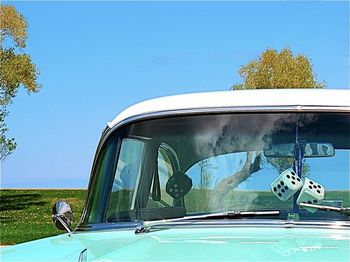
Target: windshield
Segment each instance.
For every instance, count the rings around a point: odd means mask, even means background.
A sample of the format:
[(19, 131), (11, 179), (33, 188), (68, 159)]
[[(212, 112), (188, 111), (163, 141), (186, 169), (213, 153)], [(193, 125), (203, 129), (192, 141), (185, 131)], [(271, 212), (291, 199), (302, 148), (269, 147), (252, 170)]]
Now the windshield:
[[(175, 218), (199, 214), (206, 214), (236, 210), (241, 211), (280, 210), (280, 219), (286, 219), (292, 214), (297, 214), (300, 220), (349, 220), (348, 216), (340, 213), (312, 208), (302, 207), (299, 203), (305, 203), (341, 207), (349, 207), (349, 175), (350, 121), (348, 113), (240, 113), (238, 114), (219, 114), (180, 116), (141, 121), (123, 127), (110, 136), (101, 152), (92, 182), (90, 201), (88, 207), (88, 223), (121, 222)], [(328, 155), (309, 154), (307, 158), (296, 150), (301, 143), (310, 151), (314, 147), (320, 149), (325, 145), (335, 151)], [(291, 154), (266, 155), (266, 148), (286, 148), (285, 144), (294, 149)]]

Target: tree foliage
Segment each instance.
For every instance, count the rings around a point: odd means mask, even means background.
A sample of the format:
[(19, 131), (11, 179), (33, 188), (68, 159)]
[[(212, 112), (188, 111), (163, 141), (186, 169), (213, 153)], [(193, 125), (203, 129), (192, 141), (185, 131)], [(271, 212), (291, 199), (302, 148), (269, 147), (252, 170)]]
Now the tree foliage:
[(2, 107), (0, 110), (0, 146), (1, 146), (0, 150), (0, 154), (1, 160), (12, 152), (16, 147), (16, 143), (14, 139), (12, 138), (10, 139), (6, 137), (6, 133), (8, 130), (8, 129), (5, 124), (5, 122), (4, 120), (7, 114), (6, 109), (5, 111)]
[(16, 144), (13, 138), (10, 139), (5, 136), (8, 129), (5, 122), (5, 118), (8, 114), (7, 107), (16, 95), (18, 89), (22, 86), (30, 93), (38, 92), (40, 86), (37, 81), (37, 79), (39, 72), (29, 55), (24, 53), (24, 49), (26, 45), (27, 33), (27, 23), (23, 16), (12, 6), (0, 4), (0, 59), (0, 127), (0, 160), (2, 160), (16, 148)]
[(286, 48), (279, 52), (273, 49), (268, 49), (261, 54), (261, 56), (240, 68), (239, 73), (242, 79), (242, 83), (233, 85), (232, 88), (236, 90), (243, 89), (263, 89), (286, 88), (325, 88), (325, 82), (317, 82), (316, 76), (313, 71), (311, 62), (306, 56), (299, 54), (294, 56), (291, 50)]
[(1, 5), (0, 8), (1, 33), (1, 41), (7, 37), (8, 37), (12, 38), (15, 43), (15, 45), (19, 47), (24, 48), (26, 44), (27, 32), (27, 23), (23, 16), (19, 13), (17, 11), (14, 7), (6, 5)]

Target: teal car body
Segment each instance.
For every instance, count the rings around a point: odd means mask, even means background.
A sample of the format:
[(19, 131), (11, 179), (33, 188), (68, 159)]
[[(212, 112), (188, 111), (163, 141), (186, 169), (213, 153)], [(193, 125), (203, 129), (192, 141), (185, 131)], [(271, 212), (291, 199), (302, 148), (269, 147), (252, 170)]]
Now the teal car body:
[(11, 257), (11, 261), (78, 261), (81, 252), (86, 249), (86, 261), (350, 261), (349, 248), (350, 236), (348, 230), (331, 229), (269, 228), (243, 227), (231, 227), (225, 228), (219, 227), (217, 228), (190, 228), (184, 229), (177, 228), (158, 231), (151, 234), (135, 235), (133, 230), (96, 232), (67, 235), (67, 234), (35, 241), (35, 243), (26, 243), (13, 247), (7, 248), (2, 254), (3, 258)]
[(71, 231), (69, 227), (69, 216), (54, 214), (56, 224), (62, 224), (70, 232), (60, 235), (0, 249), (0, 261), (274, 261), (350, 261), (349, 177), (350, 123), (350, 90), (263, 90), (259, 91), (240, 91), (205, 93), (162, 98), (144, 102), (126, 109), (108, 124), (101, 137), (94, 160), (85, 207), (77, 228)]

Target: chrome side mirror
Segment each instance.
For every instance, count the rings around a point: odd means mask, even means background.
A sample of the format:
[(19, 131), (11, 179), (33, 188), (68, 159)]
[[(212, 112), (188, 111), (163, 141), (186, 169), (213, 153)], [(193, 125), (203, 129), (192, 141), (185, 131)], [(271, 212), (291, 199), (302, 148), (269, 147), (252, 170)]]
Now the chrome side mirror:
[(71, 226), (73, 219), (73, 213), (71, 208), (69, 204), (63, 201), (58, 201), (53, 205), (52, 210), (52, 218), (53, 222), (55, 225), (59, 230), (65, 230), (69, 233), (72, 232)]

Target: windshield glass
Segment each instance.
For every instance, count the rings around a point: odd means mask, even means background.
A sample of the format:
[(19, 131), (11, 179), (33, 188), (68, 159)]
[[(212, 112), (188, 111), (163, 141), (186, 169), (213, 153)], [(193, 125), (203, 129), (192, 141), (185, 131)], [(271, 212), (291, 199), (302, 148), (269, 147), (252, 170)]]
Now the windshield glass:
[[(106, 142), (99, 159), (91, 193), (91, 202), (88, 209), (88, 223), (121, 222), (183, 217), (190, 215), (229, 211), (280, 210), (280, 219), (287, 219), (289, 214), (298, 214), (300, 220), (349, 220), (348, 216), (337, 212), (301, 207), (299, 203), (309, 203), (339, 207), (349, 207), (349, 173), (350, 123), (349, 114), (341, 113), (242, 113), (238, 114), (220, 114), (181, 116), (141, 121), (124, 127), (116, 131)], [(334, 146), (335, 153), (326, 157), (314, 153), (312, 157), (302, 158), (301, 144), (320, 149), (325, 145), (329, 148)], [(284, 156), (280, 154), (265, 156), (264, 150), (269, 147), (280, 148), (284, 144), (292, 144), (293, 154)]]

